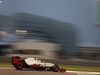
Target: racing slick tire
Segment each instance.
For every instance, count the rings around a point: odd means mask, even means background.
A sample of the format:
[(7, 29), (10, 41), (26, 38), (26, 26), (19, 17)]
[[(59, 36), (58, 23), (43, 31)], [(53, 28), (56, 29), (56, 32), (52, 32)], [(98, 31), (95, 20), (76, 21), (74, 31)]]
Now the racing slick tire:
[(57, 72), (59, 71), (59, 66), (55, 64), (52, 68), (52, 71)]
[(20, 62), (16, 64), (15, 68), (18, 70), (22, 70), (23, 66), (23, 62)]

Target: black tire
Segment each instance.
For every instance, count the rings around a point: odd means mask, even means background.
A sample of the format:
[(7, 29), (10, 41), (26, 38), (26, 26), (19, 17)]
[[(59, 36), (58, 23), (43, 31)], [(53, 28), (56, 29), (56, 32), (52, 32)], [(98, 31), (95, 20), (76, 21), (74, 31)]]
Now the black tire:
[(52, 68), (52, 71), (57, 72), (59, 71), (59, 66), (55, 64)]
[(22, 62), (18, 62), (20, 63), (16, 64), (15, 68), (18, 70), (22, 70), (23, 66), (23, 63)]

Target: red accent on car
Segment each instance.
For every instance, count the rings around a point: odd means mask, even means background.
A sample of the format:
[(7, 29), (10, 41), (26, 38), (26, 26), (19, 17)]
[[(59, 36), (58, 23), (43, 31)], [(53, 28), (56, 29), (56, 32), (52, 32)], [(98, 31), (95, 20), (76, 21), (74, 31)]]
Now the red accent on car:
[(41, 64), (33, 64), (32, 67), (40, 67)]
[(20, 57), (16, 56), (13, 56), (12, 59), (12, 64), (16, 64), (20, 61)]
[(60, 72), (66, 72), (66, 69), (62, 68), (60, 68)]

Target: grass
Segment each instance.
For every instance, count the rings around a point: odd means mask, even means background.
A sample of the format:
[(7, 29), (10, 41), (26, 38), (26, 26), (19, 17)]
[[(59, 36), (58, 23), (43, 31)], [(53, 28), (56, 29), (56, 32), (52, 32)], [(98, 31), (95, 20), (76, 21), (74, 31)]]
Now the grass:
[(59, 66), (67, 69), (67, 70), (80, 71), (85, 71), (96, 72), (100, 72), (100, 66), (88, 66), (76, 65), (62, 65), (60, 64)]
[[(59, 64), (59, 66), (67, 69), (67, 70), (80, 71), (85, 71), (96, 72), (100, 72), (100, 66), (88, 66), (76, 65), (67, 65)], [(0, 62), (0, 67), (12, 67), (14, 66), (10, 63), (12, 62)]]
[(12, 67), (14, 66), (10, 63), (12, 62), (0, 62), (0, 67)]

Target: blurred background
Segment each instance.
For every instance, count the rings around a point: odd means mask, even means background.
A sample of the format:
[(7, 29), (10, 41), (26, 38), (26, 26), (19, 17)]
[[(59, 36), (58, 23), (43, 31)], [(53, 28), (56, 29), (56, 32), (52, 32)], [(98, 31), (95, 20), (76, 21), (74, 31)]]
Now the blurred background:
[(36, 56), (40, 58), (47, 59), (66, 59), (64, 60), (71, 59), (76, 59), (93, 60), (100, 61), (100, 0), (0, 0), (0, 56), (5, 56), (10, 57), (16, 55), (16, 56), (27, 57), (32, 57)]

